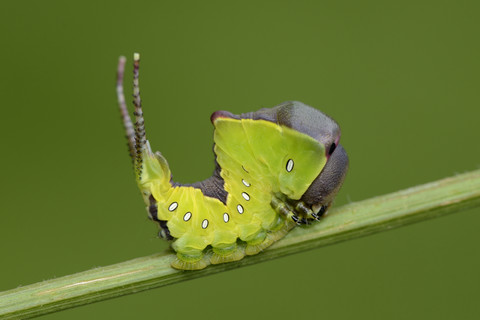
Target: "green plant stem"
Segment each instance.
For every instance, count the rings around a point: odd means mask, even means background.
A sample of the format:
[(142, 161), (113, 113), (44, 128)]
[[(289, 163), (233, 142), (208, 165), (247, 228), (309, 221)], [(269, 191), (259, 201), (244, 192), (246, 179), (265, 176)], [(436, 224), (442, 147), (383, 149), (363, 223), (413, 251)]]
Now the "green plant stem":
[(132, 293), (163, 286), (261, 262), (318, 247), (370, 234), (474, 207), (480, 205), (480, 169), (471, 172), (393, 193), (350, 204), (337, 208), (333, 208), (321, 222), (307, 228), (295, 228), (283, 239), (260, 254), (247, 257), (241, 261), (211, 266), (199, 271), (180, 271), (170, 268), (170, 262), (175, 256), (169, 252), (143, 257), (110, 266), (102, 267), (83, 272), (22, 287), (0, 293), (0, 319), (32, 317)]

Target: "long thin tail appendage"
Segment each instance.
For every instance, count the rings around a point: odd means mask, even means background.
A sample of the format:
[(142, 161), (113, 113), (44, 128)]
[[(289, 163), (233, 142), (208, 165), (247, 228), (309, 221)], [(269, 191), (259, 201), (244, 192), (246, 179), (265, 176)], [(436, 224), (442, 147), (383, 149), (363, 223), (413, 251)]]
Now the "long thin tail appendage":
[(125, 100), (123, 85), (124, 74), (126, 59), (123, 55), (119, 59), (117, 73), (117, 80), (116, 87), (118, 103), (121, 115), (122, 120), (126, 134), (128, 144), (129, 152), (132, 161), (135, 161), (136, 153), (135, 132), (132, 121), (128, 112)]
[(124, 126), (126, 133), (130, 155), (133, 161), (136, 179), (139, 186), (145, 198), (146, 203), (149, 204), (149, 197), (152, 193), (152, 184), (155, 184), (158, 192), (157, 197), (161, 197), (161, 193), (166, 193), (171, 187), (170, 179), (171, 175), (168, 164), (165, 158), (158, 152), (154, 154), (151, 149), (148, 140), (146, 139), (145, 126), (141, 101), (139, 85), (139, 69), (140, 55), (135, 52), (133, 67), (133, 101), (134, 107), (135, 123), (133, 123), (126, 106), (123, 84), (126, 58), (121, 56), (119, 60), (117, 74), (117, 94), (119, 107)]
[(136, 150), (135, 167), (137, 178), (141, 176), (143, 165), (143, 150), (147, 143), (145, 131), (145, 126), (141, 101), (139, 85), (139, 70), (140, 56), (137, 52), (134, 55), (133, 86), (133, 101), (135, 108), (134, 114), (136, 119), (135, 126), (135, 143)]

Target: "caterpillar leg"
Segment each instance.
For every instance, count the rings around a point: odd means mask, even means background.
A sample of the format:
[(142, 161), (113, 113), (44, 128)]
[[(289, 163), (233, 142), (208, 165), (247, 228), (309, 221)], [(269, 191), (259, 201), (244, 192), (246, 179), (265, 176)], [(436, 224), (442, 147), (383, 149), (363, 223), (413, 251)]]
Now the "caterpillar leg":
[(279, 240), (284, 237), (287, 233), (297, 225), (297, 223), (293, 221), (287, 220), (285, 220), (283, 226), (282, 224), (281, 228), (275, 231), (271, 232), (267, 235), (267, 239), (268, 238), (274, 242), (278, 241)]
[(242, 260), (245, 255), (245, 245), (241, 244), (234, 243), (223, 247), (213, 247), (212, 249), (213, 253), (210, 258), (210, 262), (213, 264), (217, 264), (235, 261)]
[(304, 224), (308, 224), (313, 221), (318, 221), (326, 212), (328, 208), (328, 205), (320, 205), (310, 208), (301, 200), (284, 199), (283, 195), (273, 195), (271, 203), (272, 208), (280, 214), (286, 217), (286, 219), (294, 222), (299, 225)]
[(285, 236), (290, 230), (296, 226), (296, 222), (292, 220), (286, 219), (282, 216), (278, 216), (277, 220), (273, 222), (271, 226), (268, 229), (261, 232), (253, 239), (247, 242), (246, 253), (248, 255), (254, 255), (262, 251), (271, 245)]
[(247, 245), (245, 251), (246, 255), (254, 255), (260, 252), (272, 244), (273, 244), (274, 241), (269, 238), (268, 239), (268, 234), (265, 230), (261, 230), (258, 234), (248, 241), (247, 240)]
[(208, 256), (204, 255), (202, 251), (198, 251), (200, 252), (186, 254), (184, 253), (177, 252), (176, 257), (171, 263), (171, 266), (176, 269), (185, 270), (198, 270), (206, 268), (210, 264), (210, 260)]
[[(280, 196), (274, 196), (276, 195), (272, 196), (271, 205), (274, 210), (281, 215), (285, 217), (287, 221), (292, 221), (299, 225), (302, 223), (302, 217), (298, 216), (293, 207), (287, 202), (283, 200)], [(306, 219), (305, 222), (306, 224)]]
[(325, 213), (328, 207), (327, 205), (321, 205), (317, 207), (310, 209), (303, 201), (299, 200), (293, 200), (291, 202), (294, 207), (294, 210), (302, 216), (306, 218), (307, 219), (307, 223), (314, 220), (318, 221)]

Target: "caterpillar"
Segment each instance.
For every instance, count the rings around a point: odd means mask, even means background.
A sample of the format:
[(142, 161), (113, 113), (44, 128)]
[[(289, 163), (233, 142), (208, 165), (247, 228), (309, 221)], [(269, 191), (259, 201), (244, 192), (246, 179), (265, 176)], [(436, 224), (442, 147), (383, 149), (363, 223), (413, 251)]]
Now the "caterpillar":
[(339, 142), (341, 133), (338, 125), (334, 120), (318, 110), (297, 101), (286, 102), (274, 107), (236, 115), (226, 111), (216, 111), (209, 117), (214, 127), (214, 143), (215, 169), (211, 177), (203, 181), (190, 184), (183, 184), (173, 181), (167, 161), (160, 152), (152, 152), (145, 130), (145, 125), (139, 87), (139, 71), (140, 55), (135, 53), (133, 66), (133, 98), (135, 121), (134, 125), (128, 113), (124, 95), (123, 81), (126, 58), (120, 56), (117, 72), (117, 94), (119, 107), (127, 137), (129, 152), (132, 159), (137, 183), (145, 202), (149, 218), (159, 225), (159, 236), (171, 242), (171, 246), (176, 253), (176, 257), (170, 266), (183, 270), (198, 270), (213, 264), (225, 263), (242, 259), (246, 255), (255, 255), (286, 235), (296, 225), (309, 224), (322, 218), (332, 203), (345, 178), (349, 162), (347, 153)]

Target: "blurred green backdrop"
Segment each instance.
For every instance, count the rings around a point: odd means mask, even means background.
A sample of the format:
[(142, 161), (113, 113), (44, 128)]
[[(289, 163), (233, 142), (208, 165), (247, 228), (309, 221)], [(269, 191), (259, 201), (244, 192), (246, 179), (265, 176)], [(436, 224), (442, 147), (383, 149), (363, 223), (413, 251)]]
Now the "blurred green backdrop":
[[(114, 85), (117, 57), (122, 54), (130, 58), (135, 50), (142, 53), (141, 85), (148, 133), (154, 149), (159, 149), (168, 159), (176, 180), (188, 183), (206, 178), (213, 169), (211, 112), (222, 109), (237, 113), (273, 106), (285, 100), (300, 100), (333, 116), (342, 126), (342, 142), (351, 157), (350, 172), (335, 205), (340, 205), (479, 168), (480, 164), (479, 131), (480, 103), (479, 1), (434, 1), (134, 1), (2, 1), (0, 5), (1, 71), (0, 81), (2, 117), (0, 130), (1, 152), (0, 291), (165, 250), (167, 244), (156, 237), (156, 226), (148, 220), (140, 194), (136, 189), (117, 109)], [(480, 315), (479, 235), (480, 209), (465, 212), (352, 241), (213, 276), (48, 315), (45, 319), (160, 318), (171, 319), (330, 318), (345, 319), (478, 319)]]

